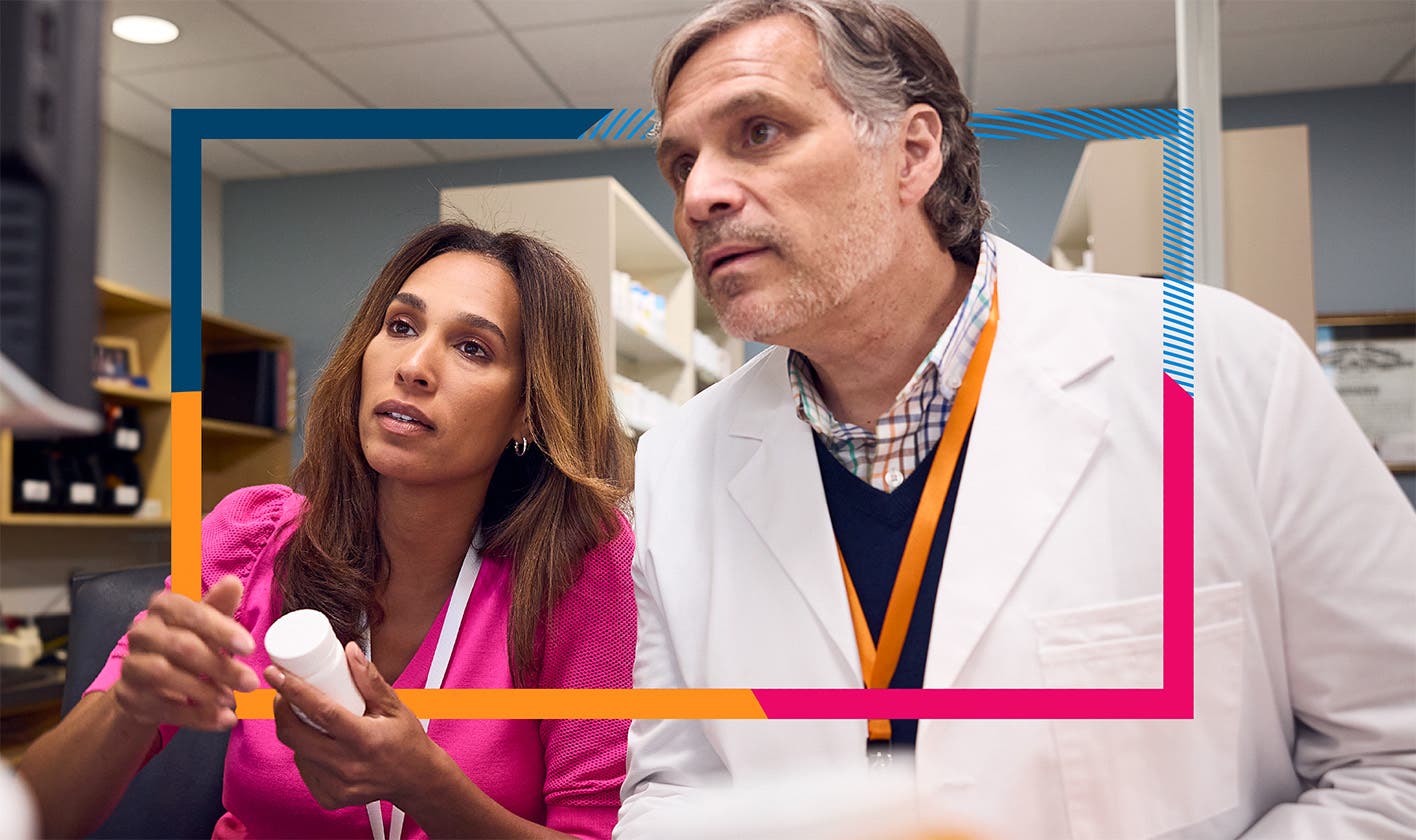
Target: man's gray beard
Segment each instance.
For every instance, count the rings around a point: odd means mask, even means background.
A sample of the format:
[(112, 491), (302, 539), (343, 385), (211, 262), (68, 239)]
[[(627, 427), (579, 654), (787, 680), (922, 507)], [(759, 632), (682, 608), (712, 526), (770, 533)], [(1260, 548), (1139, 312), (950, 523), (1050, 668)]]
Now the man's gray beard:
[(784, 299), (777, 303), (764, 305), (730, 301), (720, 306), (715, 302), (714, 308), (723, 327), (729, 334), (747, 340), (771, 343), (773, 338), (806, 323), (828, 311), (841, 300), (840, 296), (829, 294), (832, 290), (808, 279), (799, 271), (794, 271), (785, 280)]
[[(877, 198), (854, 205), (848, 223), (844, 224), (833, 248), (822, 248), (823, 252), (834, 250), (815, 277), (798, 267), (785, 278), (783, 301), (773, 305), (755, 305), (709, 298), (722, 327), (731, 335), (747, 340), (769, 343), (819, 318), (839, 306), (864, 283), (882, 273), (889, 260), (891, 246), (878, 240), (887, 216), (883, 201)], [(778, 257), (789, 264), (794, 263), (795, 249), (786, 248), (785, 239), (774, 231), (772, 242)]]

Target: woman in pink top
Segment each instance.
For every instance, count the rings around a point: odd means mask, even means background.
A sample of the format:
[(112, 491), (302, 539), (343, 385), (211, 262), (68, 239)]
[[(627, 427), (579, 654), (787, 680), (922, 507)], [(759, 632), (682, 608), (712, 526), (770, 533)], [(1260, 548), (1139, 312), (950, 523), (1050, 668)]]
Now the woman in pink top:
[[(227, 497), (203, 520), (203, 602), (164, 592), (154, 596), (73, 713), (28, 751), (20, 770), (37, 794), (45, 836), (87, 833), (102, 821), (138, 769), (182, 726), (231, 730), (217, 837), (369, 837), (406, 811), (402, 837), (610, 837), (625, 769), (626, 721), (433, 720), (426, 731), (391, 689), (428, 686), (441, 635), (451, 646), (442, 688), (630, 688), (636, 624), (630, 568), (633, 540), (620, 509), (631, 484), (629, 446), (616, 421), (600, 358), (593, 299), (574, 266), (547, 245), (519, 234), (494, 235), (463, 223), (442, 223), (414, 235), (380, 273), (315, 386), (306, 420), (305, 453), (290, 487), (248, 487)], [(278, 616), (303, 607), (329, 616), (368, 710), (357, 718), (297, 677), (269, 664), (264, 635)], [(270, 685), (278, 690), (274, 721), (236, 720), (233, 693)], [(473, 581), (459, 625), (454, 596), (454, 582)], [(325, 730), (323, 734), (291, 713), (292, 702)]]

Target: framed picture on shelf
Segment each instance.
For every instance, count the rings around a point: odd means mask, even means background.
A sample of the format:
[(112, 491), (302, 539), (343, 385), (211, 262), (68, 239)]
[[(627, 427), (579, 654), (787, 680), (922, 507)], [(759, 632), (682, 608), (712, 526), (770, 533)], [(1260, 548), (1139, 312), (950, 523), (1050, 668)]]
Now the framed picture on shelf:
[(92, 370), (95, 380), (128, 384), (141, 376), (141, 367), (136, 339), (124, 336), (96, 336), (93, 342)]
[(1362, 315), (1321, 316), (1317, 318), (1316, 350), (1324, 371), (1384, 462), (1395, 472), (1416, 471), (1416, 312)]

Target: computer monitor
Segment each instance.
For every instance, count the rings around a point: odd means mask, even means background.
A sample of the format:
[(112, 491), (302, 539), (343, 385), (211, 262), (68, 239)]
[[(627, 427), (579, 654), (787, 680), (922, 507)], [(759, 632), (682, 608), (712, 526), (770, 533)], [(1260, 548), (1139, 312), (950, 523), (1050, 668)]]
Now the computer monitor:
[(91, 354), (97, 319), (97, 298), (94, 284), (99, 128), (99, 56), (103, 3), (59, 0), (0, 0), (0, 426), (27, 433), (55, 435), (92, 433), (99, 428), (98, 399), (91, 383)]

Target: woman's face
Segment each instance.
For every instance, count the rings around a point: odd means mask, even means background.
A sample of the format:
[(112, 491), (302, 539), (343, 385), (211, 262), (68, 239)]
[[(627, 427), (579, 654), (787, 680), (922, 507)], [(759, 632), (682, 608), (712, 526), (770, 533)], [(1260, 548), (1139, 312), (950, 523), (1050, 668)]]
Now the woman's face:
[(522, 396), (524, 365), (521, 339), (519, 298), (513, 279), (497, 261), (475, 253), (447, 253), (428, 261), (411, 274), (386, 310), (381, 330), (368, 345), (363, 356), (359, 427), (363, 453), (373, 469), (385, 478), (416, 485), (488, 481), (507, 443), (526, 434)]

